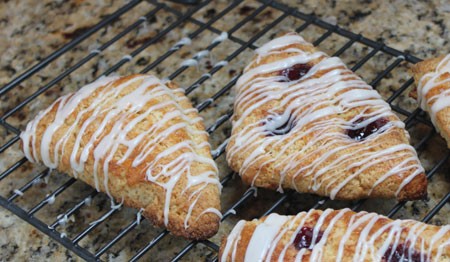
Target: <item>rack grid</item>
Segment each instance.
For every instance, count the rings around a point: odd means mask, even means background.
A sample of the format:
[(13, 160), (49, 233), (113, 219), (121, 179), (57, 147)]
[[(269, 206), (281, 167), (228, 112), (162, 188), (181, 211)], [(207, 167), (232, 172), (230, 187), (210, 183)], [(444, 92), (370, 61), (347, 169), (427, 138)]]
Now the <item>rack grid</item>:
[[(393, 59), (369, 84), (375, 88), (398, 67), (405, 63), (417, 63), (420, 59), (412, 55), (392, 48), (380, 42), (374, 41), (336, 25), (331, 24), (314, 16), (303, 13), (297, 9), (275, 1), (265, 0), (257, 0), (259, 7), (251, 10), (250, 14), (227, 30), (225, 35), (228, 40), (239, 46), (235, 51), (229, 53), (221, 63), (217, 63), (189, 86), (185, 88), (187, 96), (197, 89), (222, 69), (248, 49), (256, 49), (258, 40), (289, 17), (301, 22), (300, 26), (291, 29), (299, 33), (311, 28), (324, 31), (313, 43), (317, 46), (332, 36), (338, 36), (346, 41), (333, 55), (340, 56), (356, 43), (372, 50), (357, 61), (351, 69), (357, 71), (378, 54), (383, 53)], [(3, 143), (0, 147), (0, 156), (5, 158), (5, 151), (18, 143), (20, 128), (8, 122), (9, 118), (36, 98), (55, 86), (68, 76), (110, 47), (126, 35), (146, 23), (162, 11), (172, 14), (177, 18), (153, 36), (140, 44), (136, 49), (109, 68), (101, 75), (109, 75), (131, 61), (148, 47), (161, 41), (169, 33), (176, 28), (183, 27), (187, 22), (196, 25), (196, 29), (185, 36), (190, 39), (195, 39), (205, 32), (210, 32), (219, 37), (225, 34), (213, 25), (231, 13), (243, 1), (231, 1), (224, 9), (210, 17), (208, 21), (202, 21), (194, 16), (198, 11), (212, 3), (212, 0), (197, 1), (198, 3), (179, 9), (162, 1), (149, 0), (153, 8), (112, 38), (89, 53), (75, 64), (56, 76), (46, 84), (9, 110), (3, 113), (0, 119), (0, 124), (5, 132)], [(34, 215), (40, 210), (70, 187), (77, 181), (71, 177), (32, 208), (26, 209), (15, 201), (38, 182), (50, 175), (49, 169), (45, 169), (38, 173), (30, 180), (17, 190), (12, 189), (9, 196), (0, 195), (0, 204), (4, 207), (69, 249), (85, 260), (92, 261), (98, 260), (118, 242), (138, 226), (139, 221), (135, 219), (123, 223), (121, 231), (94, 253), (80, 245), (81, 240), (96, 228), (102, 226), (104, 220), (113, 217), (120, 209), (113, 207), (105, 211), (100, 221), (92, 223), (74, 237), (61, 237), (59, 217), (55, 217), (53, 223), (46, 223)], [(105, 18), (101, 21), (12, 80), (0, 89), (0, 97), (7, 96), (12, 90), (94, 34), (112, 23), (121, 16), (137, 6), (142, 0), (133, 0)], [(408, 130), (419, 123), (429, 127), (429, 132), (415, 143), (415, 147), (419, 152), (424, 149), (431, 139), (437, 135), (434, 129), (422, 110), (417, 107), (413, 110), (406, 109), (394, 102), (413, 84), (413, 79), (407, 79), (386, 100), (396, 113), (402, 116)], [(279, 11), (280, 15), (246, 40), (236, 34), (238, 30), (269, 8)], [(191, 242), (179, 247), (179, 252), (173, 257), (173, 261), (179, 261), (198, 245), (203, 245), (215, 254), (211, 260), (216, 261), (220, 243), (209, 240)], [(209, 108), (221, 98), (228, 95), (240, 74), (235, 75), (212, 96), (196, 105), (199, 112)], [(235, 215), (237, 210), (241, 210), (252, 196), (257, 202), (260, 197), (254, 197), (257, 188), (250, 188), (229, 207), (223, 207), (223, 221)], [(145, 244), (131, 257), (130, 261), (136, 261), (141, 258), (150, 250), (156, 247), (170, 232), (162, 230), (152, 240)], [(140, 73), (147, 73), (184, 47), (186, 42), (181, 41), (143, 68)], [(104, 194), (98, 194), (95, 190), (91, 190), (87, 197), (67, 208), (63, 216), (69, 216), (88, 206), (85, 199), (91, 199)], [(428, 222), (450, 201), (450, 191), (423, 216), (422, 221)], [(277, 209), (292, 198), (295, 193), (287, 192), (278, 196), (268, 209), (258, 216), (266, 215)], [(217, 129), (229, 120), (233, 113), (230, 109), (215, 120), (213, 124), (206, 129), (212, 137)], [(426, 174), (430, 180), (448, 161), (450, 152), (446, 151)], [(22, 158), (5, 170), (0, 170), (0, 183), (28, 161)], [(166, 77), (171, 80), (175, 79), (191, 66), (185, 64), (175, 69)], [(386, 215), (392, 217), (408, 203), (398, 201)], [(325, 203), (333, 205), (334, 201), (327, 198), (317, 198), (312, 208), (321, 208)], [(213, 153), (214, 160), (223, 155), (226, 143), (225, 139)], [(224, 45), (223, 41), (213, 41), (204, 49), (210, 52), (220, 45)], [(234, 173), (230, 172), (222, 178), (221, 182), (226, 188), (229, 181), (233, 180)], [(360, 200), (348, 206), (354, 210), (359, 210), (367, 200)], [(198, 62), (203, 58), (198, 52), (192, 59)]]

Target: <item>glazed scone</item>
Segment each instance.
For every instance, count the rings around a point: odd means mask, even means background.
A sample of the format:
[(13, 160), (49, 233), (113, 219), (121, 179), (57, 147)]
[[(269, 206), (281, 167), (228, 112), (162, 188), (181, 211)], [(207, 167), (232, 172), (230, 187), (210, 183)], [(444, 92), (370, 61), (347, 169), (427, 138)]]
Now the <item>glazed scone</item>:
[(416, 97), (421, 107), (424, 111), (428, 112), (435, 127), (446, 140), (449, 148), (450, 148), (450, 55), (449, 55), (423, 61), (416, 64), (411, 68), (417, 87)]
[(221, 215), (220, 211), (220, 195), (221, 187), (218, 177), (218, 170), (211, 156), (208, 136), (196, 109), (192, 107), (183, 90), (178, 88), (172, 82), (164, 83), (152, 75), (133, 75), (125, 77), (104, 77), (82, 88), (78, 91), (61, 97), (45, 110), (40, 112), (27, 126), (21, 137), (24, 152), (28, 160), (68, 174), (87, 183), (128, 206), (143, 210), (143, 215), (156, 225), (167, 228), (172, 234), (182, 236), (189, 239), (203, 239), (211, 237), (217, 232)]
[(363, 212), (355, 213), (349, 209), (335, 210), (329, 209), (322, 211), (313, 209), (307, 212), (302, 212), (294, 216), (284, 216), (273, 214), (259, 220), (247, 221), (241, 220), (222, 242), (219, 253), (219, 261), (315, 261), (378, 261), (405, 262), (434, 261), (439, 262), (450, 261), (450, 225), (439, 227), (411, 220), (392, 220), (379, 214)]
[(293, 189), (299, 192), (313, 193), (338, 199), (358, 199), (371, 197), (394, 198), (401, 200), (409, 200), (423, 198), (426, 194), (427, 180), (414, 148), (409, 145), (409, 136), (402, 121), (392, 112), (389, 106), (380, 95), (344, 65), (340, 58), (330, 57), (316, 49), (296, 33), (290, 33), (271, 41), (256, 50), (256, 56), (246, 68), (235, 86), (236, 96), (232, 126), (232, 132), (227, 149), (227, 160), (232, 169), (240, 174), (244, 182), (255, 186), (280, 190)]

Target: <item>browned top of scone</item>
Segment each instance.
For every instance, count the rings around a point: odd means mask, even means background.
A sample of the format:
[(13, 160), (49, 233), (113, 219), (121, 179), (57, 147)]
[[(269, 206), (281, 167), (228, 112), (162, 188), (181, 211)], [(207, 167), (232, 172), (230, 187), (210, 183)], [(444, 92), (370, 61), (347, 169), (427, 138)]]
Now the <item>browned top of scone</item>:
[(158, 226), (165, 226), (174, 234), (193, 239), (202, 239), (214, 235), (218, 230), (220, 211), (219, 197), (220, 189), (216, 166), (210, 155), (210, 148), (201, 118), (185, 96), (183, 90), (178, 88), (172, 83), (164, 83), (152, 75), (134, 75), (126, 77), (114, 77), (102, 78), (73, 94), (69, 94), (58, 99), (47, 110), (40, 112), (21, 135), (24, 151), (28, 159), (69, 174), (84, 181), (129, 206), (143, 209), (143, 214)]
[(403, 124), (376, 92), (343, 64), (338, 58), (331, 58), (316, 49), (297, 34), (290, 33), (269, 42), (256, 51), (257, 54), (246, 69), (236, 85), (236, 100), (234, 109), (232, 134), (227, 149), (227, 159), (231, 167), (241, 175), (244, 182), (257, 186), (275, 189), (291, 188), (301, 192), (308, 192), (340, 199), (356, 199), (370, 197), (380, 197), (404, 199), (416, 199), (426, 196), (426, 178), (415, 151), (409, 144), (408, 137)]
[(441, 134), (446, 139), (448, 147), (450, 147), (450, 97), (448, 93), (450, 92), (450, 64), (449, 62), (450, 56), (440, 56), (440, 57), (429, 59), (418, 63), (411, 67), (411, 71), (414, 77), (416, 84), (416, 89), (411, 92), (411, 96), (417, 99), (422, 109), (429, 113), (432, 121)]
[(247, 221), (241, 221), (221, 243), (219, 258), (222, 262), (229, 261), (259, 260), (266, 261), (404, 261), (438, 261), (450, 261), (450, 226), (434, 226), (411, 220), (392, 220), (386, 217), (373, 213), (362, 212), (356, 213), (349, 209), (337, 210), (328, 209), (323, 211), (319, 210), (311, 210), (307, 212), (302, 212), (295, 216), (282, 216), (273, 214), (259, 220)]

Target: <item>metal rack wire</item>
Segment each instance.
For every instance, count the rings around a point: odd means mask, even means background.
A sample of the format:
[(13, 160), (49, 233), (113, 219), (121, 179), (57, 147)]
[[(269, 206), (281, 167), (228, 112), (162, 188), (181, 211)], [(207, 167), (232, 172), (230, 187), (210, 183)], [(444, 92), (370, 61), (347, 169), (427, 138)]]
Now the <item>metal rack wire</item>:
[[(385, 45), (326, 22), (316, 17), (301, 12), (296, 9), (274, 1), (266, 0), (258, 0), (259, 7), (252, 10), (250, 14), (234, 25), (226, 32), (229, 40), (240, 46), (226, 57), (225, 62), (217, 64), (186, 88), (186, 94), (188, 95), (217, 73), (227, 63), (239, 57), (244, 50), (257, 48), (255, 42), (289, 17), (299, 20), (303, 23), (293, 30), (299, 33), (311, 27), (326, 31), (312, 43), (317, 46), (334, 34), (346, 40), (345, 44), (332, 55), (339, 56), (356, 43), (369, 47), (371, 51), (363, 57), (352, 67), (352, 71), (357, 71), (378, 53), (383, 53), (395, 59), (369, 83), (375, 87), (387, 76), (403, 62), (415, 63), (421, 60), (416, 57)], [(6, 134), (13, 136), (0, 145), (0, 157), (5, 157), (4, 152), (19, 141), (20, 130), (8, 122), (9, 118), (36, 98), (54, 86), (112, 45), (163, 10), (174, 15), (176, 19), (129, 54), (125, 56), (102, 74), (107, 75), (115, 71), (130, 61), (148, 47), (160, 41), (172, 30), (188, 22), (196, 25), (197, 29), (185, 36), (194, 39), (206, 31), (219, 35), (224, 32), (214, 27), (214, 23), (226, 16), (238, 6), (241, 1), (231, 1), (228, 6), (205, 22), (195, 18), (194, 14), (209, 4), (212, 0), (205, 0), (193, 6), (187, 6), (181, 11), (167, 4), (154, 0), (150, 0), (153, 8), (119, 33), (47, 83), (1, 116), (0, 123)], [(48, 224), (33, 215), (47, 205), (52, 198), (57, 197), (75, 183), (76, 179), (70, 178), (32, 208), (26, 210), (14, 201), (24, 192), (28, 191), (36, 182), (48, 176), (50, 170), (43, 170), (16, 191), (12, 191), (9, 196), (0, 195), (0, 204), (44, 233), (48, 235), (85, 260), (97, 260), (139, 224), (136, 220), (129, 221), (117, 235), (102, 247), (92, 253), (78, 243), (96, 228), (102, 226), (102, 222), (91, 224), (72, 238), (62, 237), (58, 230), (60, 217), (55, 217), (53, 222)], [(0, 89), (0, 97), (7, 96), (9, 92), (67, 52), (139, 4), (141, 0), (133, 0), (76, 38), (12, 80)], [(425, 118), (422, 111), (418, 108), (412, 111), (403, 108), (393, 102), (402, 95), (413, 82), (413, 79), (408, 79), (386, 100), (399, 115), (404, 115), (407, 128), (419, 122), (431, 127), (430, 131), (414, 146), (419, 152), (427, 143), (435, 134), (430, 121)], [(263, 27), (246, 41), (235, 34), (241, 27), (250, 22), (268, 8), (278, 10), (282, 14)], [(211, 97), (196, 105), (197, 110), (202, 111), (214, 104), (216, 100), (227, 94), (240, 75), (235, 76)], [(214, 252), (218, 251), (219, 245), (209, 240), (193, 241), (181, 248), (172, 261), (179, 261), (197, 245), (203, 245)], [(256, 188), (249, 188), (235, 203), (224, 209), (222, 220), (227, 220), (255, 194)], [(159, 234), (139, 249), (129, 261), (135, 261), (154, 248), (170, 233), (163, 229)], [(143, 68), (142, 73), (147, 73), (183, 47), (184, 43), (180, 42)], [(450, 191), (421, 219), (427, 223), (450, 199)], [(225, 114), (217, 118), (207, 130), (211, 135), (222, 125), (228, 121), (233, 113), (231, 109)], [(0, 173), (0, 183), (28, 161), (24, 157)], [(280, 194), (278, 199), (261, 216), (269, 214), (291, 198), (293, 193)], [(450, 154), (448, 150), (443, 156), (426, 174), (430, 179), (449, 159)], [(62, 216), (70, 216), (86, 206), (86, 200), (82, 199), (66, 210)], [(188, 69), (188, 64), (172, 70), (174, 71), (166, 78), (174, 79)], [(392, 217), (405, 206), (407, 202), (398, 202), (386, 215)], [(212, 153), (215, 160), (223, 154), (226, 140)], [(319, 208), (332, 200), (321, 197), (312, 208)], [(108, 218), (113, 216), (119, 209), (111, 208), (105, 212), (104, 217)], [(221, 182), (225, 187), (232, 178), (233, 172), (223, 177)], [(211, 51), (222, 43), (214, 40), (205, 50)], [(357, 210), (364, 204), (365, 199), (352, 204), (351, 209)], [(94, 198), (98, 193), (93, 189), (87, 198)], [(198, 61), (202, 58), (197, 55), (191, 58)]]

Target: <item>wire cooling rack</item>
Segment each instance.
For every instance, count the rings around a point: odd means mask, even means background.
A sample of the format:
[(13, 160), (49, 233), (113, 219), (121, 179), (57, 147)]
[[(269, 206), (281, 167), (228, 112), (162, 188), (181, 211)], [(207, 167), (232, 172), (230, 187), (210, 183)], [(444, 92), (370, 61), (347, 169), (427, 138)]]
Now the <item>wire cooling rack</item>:
[[(243, 58), (243, 53), (257, 48), (259, 40), (273, 37), (277, 32), (277, 28), (288, 20), (298, 25), (290, 29), (303, 34), (308, 32), (321, 32), (311, 40), (315, 46), (321, 46), (332, 38), (342, 40), (329, 54), (342, 57), (353, 48), (357, 46), (366, 51), (362, 56), (359, 52), (351, 62), (353, 71), (359, 70), (369, 63), (380, 64), (379, 55), (387, 57), (380, 71), (376, 68), (377, 73), (369, 83), (375, 87), (389, 80), (394, 82), (394, 87), (389, 93), (382, 93), (386, 100), (404, 121), (409, 131), (413, 134), (416, 129), (424, 130), (413, 143), (420, 156), (427, 152), (430, 141), (439, 139), (426, 115), (416, 106), (404, 106), (398, 100), (405, 97), (413, 82), (411, 78), (398, 80), (396, 71), (408, 64), (420, 61), (417, 57), (394, 49), (380, 42), (374, 41), (354, 33), (276, 1), (262, 0), (254, 1), (253, 8), (246, 8), (244, 17), (224, 31), (215, 25), (238, 9), (242, 10), (242, 1), (229, 1), (228, 5), (218, 12), (212, 12), (207, 19), (200, 19), (195, 15), (206, 7), (214, 4), (212, 0), (203, 0), (193, 5), (176, 8), (173, 5), (157, 1), (147, 1), (153, 7), (143, 16), (139, 17), (120, 32), (101, 45), (87, 53), (85, 57), (66, 69), (1, 115), (0, 124), (4, 130), (0, 150), (0, 158), (7, 158), (7, 150), (19, 143), (20, 128), (10, 123), (9, 119), (37, 98), (56, 86), (69, 75), (77, 74), (77, 70), (129, 34), (143, 26), (162, 12), (172, 15), (176, 18), (159, 28), (153, 36), (138, 43), (133, 51), (120, 59), (101, 74), (108, 75), (130, 62), (144, 50), (161, 42), (175, 29), (185, 29), (186, 35), (151, 62), (146, 63), (140, 73), (145, 73), (155, 69), (166, 60), (178, 54), (188, 43), (201, 41), (202, 34), (208, 32), (216, 37), (203, 51), (197, 53), (163, 77), (176, 80), (192, 66), (201, 63), (203, 57), (215, 49), (231, 43), (236, 47), (234, 51), (226, 52), (223, 60), (206, 67), (206, 71), (185, 89), (188, 96), (212, 79), (223, 73), (228, 64)], [(121, 209), (112, 207), (102, 211), (101, 219), (94, 221), (72, 236), (61, 235), (64, 219), (90, 207), (88, 202), (95, 198), (106, 198), (103, 194), (92, 191), (80, 200), (70, 202), (59, 216), (50, 218), (54, 222), (48, 223), (36, 216), (39, 211), (50, 206), (56, 199), (68, 196), (60, 195), (72, 187), (77, 180), (70, 178), (59, 185), (49, 194), (28, 209), (17, 200), (51, 173), (47, 169), (33, 174), (29, 181), (18, 188), (10, 188), (9, 195), (0, 195), (1, 205), (86, 260), (103, 260), (108, 252), (123, 238), (135, 234), (134, 229), (140, 225), (139, 219), (120, 220), (120, 230), (92, 252), (82, 240), (91, 233), (105, 226), (106, 220), (113, 219)], [(16, 88), (68, 52), (74, 49), (93, 35), (103, 29), (140, 4), (140, 0), (133, 0), (105, 18), (101, 21), (12, 80), (0, 89), (0, 98), (6, 97)], [(259, 201), (266, 201), (265, 197), (255, 196), (257, 189), (249, 188), (224, 207), (222, 221), (232, 224)], [(212, 240), (186, 242), (182, 245), (176, 247), (177, 251), (171, 259), (177, 261), (189, 256), (192, 260), (192, 250), (203, 245), (210, 255), (201, 259), (216, 261), (220, 238)], [(239, 72), (234, 72), (220, 88), (211, 96), (196, 103), (196, 108), (200, 111), (211, 110), (226, 97), (239, 76)], [(301, 194), (289, 192), (284, 194), (272, 193), (272, 201), (252, 217), (259, 217), (282, 209), (288, 203), (297, 201)], [(136, 261), (150, 251), (159, 247), (170, 234), (165, 230), (160, 229), (150, 240), (141, 243), (141, 246), (132, 253), (130, 261)], [(325, 198), (311, 196), (312, 204), (308, 206), (302, 206), (298, 211), (329, 206), (338, 208), (344, 205), (358, 211), (370, 200), (343, 203)], [(417, 217), (428, 223), (446, 204), (450, 198), (450, 192), (443, 192), (427, 209), (415, 207)], [(228, 124), (233, 111), (229, 109), (222, 114), (214, 116), (207, 130), (213, 139), (221, 126)], [(448, 161), (449, 152), (446, 148), (427, 169), (427, 176), (430, 180)], [(28, 162), (23, 158), (4, 170), (0, 170), (0, 183), (19, 172), (20, 168)], [(276, 14), (271, 19), (260, 26), (257, 31), (238, 32), (248, 24), (261, 22), (261, 16), (269, 11)], [(405, 202), (395, 202), (385, 214), (391, 218), (411, 203)], [(227, 188), (235, 175), (228, 170), (226, 174), (221, 174), (221, 182), (224, 186), (223, 198), (230, 194)], [(223, 139), (213, 151), (214, 159), (222, 158), (227, 139)], [(195, 29), (185, 28), (187, 23), (195, 25)], [(254, 203), (248, 203), (253, 197)], [(105, 206), (110, 206), (104, 201)]]

